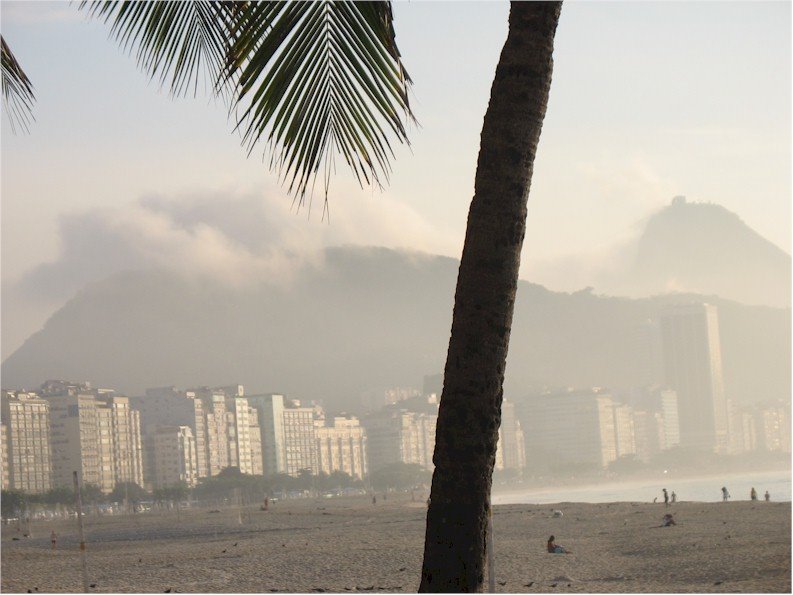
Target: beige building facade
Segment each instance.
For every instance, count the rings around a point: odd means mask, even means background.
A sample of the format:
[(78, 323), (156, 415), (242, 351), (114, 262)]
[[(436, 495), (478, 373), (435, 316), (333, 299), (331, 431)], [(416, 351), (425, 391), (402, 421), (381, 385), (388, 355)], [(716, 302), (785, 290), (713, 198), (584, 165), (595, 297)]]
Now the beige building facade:
[(183, 483), (190, 487), (195, 486), (198, 480), (197, 456), (194, 436), (189, 426), (160, 426), (147, 436), (147, 445), (149, 452), (151, 484), (152, 488), (161, 488), (168, 487)]
[(83, 485), (96, 485), (105, 493), (111, 492), (118, 483), (128, 482), (144, 486), (143, 459), (139, 413), (131, 408), (128, 397), (115, 395), (113, 391), (91, 389), (90, 385), (52, 384), (47, 383), (42, 387), (43, 397), (50, 406), (53, 462), (53, 481), (55, 486), (72, 487), (72, 472), (77, 471)]
[[(4, 485), (33, 494), (47, 492), (52, 486), (52, 454), (50, 440), (50, 417), (49, 404), (34, 393), (3, 391), (2, 398), (2, 419), (5, 430), (3, 453), (7, 460), (4, 464)], [(6, 483), (6, 468), (8, 474)]]
[(0, 489), (5, 490), (10, 489), (10, 470), (8, 456), (7, 435), (6, 426), (4, 423), (0, 423), (0, 460), (2, 463), (2, 474), (0, 477), (1, 484), (0, 485)]
[(307, 470), (314, 474), (318, 474), (319, 467), (314, 419), (314, 409), (305, 407), (284, 407), (283, 412), (283, 425), (285, 464), (285, 473), (294, 476), (300, 475), (301, 471)]
[(358, 419), (354, 417), (333, 417), (328, 424), (325, 419), (316, 421), (316, 434), (319, 472), (330, 474), (336, 471), (341, 471), (357, 479), (362, 479), (367, 475), (366, 458), (366, 434)]

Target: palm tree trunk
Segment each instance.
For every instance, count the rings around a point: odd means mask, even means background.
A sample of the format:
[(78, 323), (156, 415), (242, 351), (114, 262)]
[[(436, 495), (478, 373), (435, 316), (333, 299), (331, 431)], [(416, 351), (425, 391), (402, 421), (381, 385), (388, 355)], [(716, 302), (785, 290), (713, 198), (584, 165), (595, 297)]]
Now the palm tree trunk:
[(483, 588), (487, 520), (490, 509), (490, 495), (503, 392), (503, 382), (527, 212), (527, 201), (533, 166), (551, 83), (553, 42), (562, 2), (511, 2), (509, 33), (500, 57), (483, 126), (473, 197), (458, 277), (451, 334), (436, 433), (435, 466), (427, 519), (421, 592), (478, 592)]

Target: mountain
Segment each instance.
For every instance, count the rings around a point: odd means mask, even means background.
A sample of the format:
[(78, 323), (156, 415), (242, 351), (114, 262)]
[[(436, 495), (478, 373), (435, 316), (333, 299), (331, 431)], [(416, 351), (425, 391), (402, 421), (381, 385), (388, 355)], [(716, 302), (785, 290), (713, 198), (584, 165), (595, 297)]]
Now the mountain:
[(675, 197), (672, 204), (650, 217), (635, 247), (635, 258), (623, 278), (614, 279), (616, 287), (597, 283), (595, 287), (607, 287), (610, 292), (637, 296), (680, 291), (714, 294), (743, 303), (787, 307), (791, 305), (791, 256), (761, 236), (744, 223), (737, 215), (719, 205), (687, 202), (684, 197)]
[[(308, 399), (323, 399), (330, 408), (355, 408), (362, 393), (394, 386), (420, 386), (423, 375), (442, 371), (449, 334), (453, 294), (458, 264), (454, 259), (378, 248), (343, 247), (326, 250), (321, 264), (303, 264), (288, 285), (259, 284), (235, 289), (161, 272), (127, 272), (87, 287), (61, 309), (2, 364), (3, 387), (34, 388), (48, 378), (92, 381), (95, 385), (114, 387), (129, 394), (142, 394), (146, 387), (245, 384), (246, 390), (282, 392)], [(642, 331), (661, 308), (672, 302), (705, 301), (718, 305), (727, 395), (741, 402), (790, 397), (790, 309), (748, 306), (715, 297), (682, 294), (641, 299), (612, 298), (588, 292), (558, 293), (524, 281), (519, 284), (507, 371), (506, 396), (520, 397), (545, 385), (624, 387), (653, 379)]]

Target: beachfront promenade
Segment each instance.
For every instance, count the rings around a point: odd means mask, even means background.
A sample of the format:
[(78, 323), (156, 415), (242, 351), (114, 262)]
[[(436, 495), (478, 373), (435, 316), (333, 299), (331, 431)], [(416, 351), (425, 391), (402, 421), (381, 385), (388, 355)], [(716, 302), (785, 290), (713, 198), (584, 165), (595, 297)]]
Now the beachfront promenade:
[[(294, 592), (415, 592), (418, 585), (423, 544), (425, 504), (410, 501), (410, 496), (391, 496), (373, 506), (369, 498), (278, 501), (266, 513), (253, 508), (242, 510), (242, 525), (236, 507), (212, 514), (207, 509), (120, 517), (87, 517), (86, 522), (89, 581), (96, 592)], [(791, 592), (790, 503), (743, 502), (722, 503), (679, 503), (670, 507), (679, 525), (655, 529), (666, 510), (662, 504), (559, 504), (498, 506), (494, 513), (497, 591), (506, 592)], [(81, 581), (75, 521), (33, 522), (33, 538), (16, 540), (15, 525), (2, 527), (2, 591), (7, 592), (38, 592), (81, 591)], [(545, 553), (545, 540), (552, 534), (574, 554), (554, 555)], [(54, 527), (59, 536), (58, 550), (50, 550), (49, 534)], [(565, 516), (554, 518), (553, 509), (562, 509)]]

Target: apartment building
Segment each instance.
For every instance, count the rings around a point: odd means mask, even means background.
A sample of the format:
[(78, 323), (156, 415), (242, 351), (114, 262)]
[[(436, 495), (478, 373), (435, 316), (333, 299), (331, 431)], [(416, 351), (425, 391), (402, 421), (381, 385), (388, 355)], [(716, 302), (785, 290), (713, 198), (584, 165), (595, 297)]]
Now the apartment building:
[(190, 487), (196, 486), (198, 478), (197, 457), (195, 440), (190, 426), (159, 426), (146, 436), (149, 465), (149, 475), (152, 488), (161, 488), (183, 483)]
[(150, 432), (161, 426), (185, 426), (190, 427), (195, 444), (197, 477), (215, 476), (226, 467), (237, 467), (245, 474), (263, 474), (261, 431), (258, 412), (250, 406), (241, 384), (215, 388), (203, 387), (182, 391), (172, 387), (147, 388), (146, 396), (136, 400), (140, 407), (144, 425)]
[(196, 396), (194, 391), (183, 391), (171, 386), (164, 387), (148, 388), (144, 397), (133, 398), (133, 402), (136, 408), (140, 410), (141, 422), (147, 433), (154, 431), (160, 426), (187, 426), (191, 429), (195, 443), (196, 461), (196, 470), (198, 477), (207, 477), (209, 473), (207, 437), (204, 402)]
[(52, 486), (52, 456), (50, 440), (50, 417), (49, 404), (34, 393), (3, 391), (1, 414), (4, 428), (3, 445), (4, 468), (3, 473), (3, 485), (30, 493), (40, 493), (48, 491)]
[(0, 423), (0, 460), (2, 464), (2, 473), (0, 476), (0, 489), (5, 490), (10, 488), (10, 470), (8, 457), (7, 434), (6, 426), (4, 423)]
[(392, 408), (384, 408), (365, 417), (362, 422), (367, 434), (367, 446), (369, 469), (373, 471), (393, 463), (417, 464), (427, 469), (433, 469), (432, 460), (435, 442), (435, 430), (437, 422), (437, 405), (425, 411), (419, 412)]
[(260, 431), (260, 440), (262, 455), (263, 475), (272, 475), (286, 472), (286, 454), (285, 450), (283, 412), (285, 405), (285, 398), (283, 394), (268, 393), (266, 394), (250, 395), (246, 397), (251, 407), (256, 410)]
[(354, 478), (361, 479), (367, 474), (366, 459), (366, 434), (358, 419), (354, 417), (334, 417), (329, 420), (319, 419), (315, 421), (315, 430), (319, 471), (328, 474), (338, 471), (344, 472)]
[(282, 413), (283, 417), (284, 446), (285, 460), (285, 472), (290, 475), (297, 476), (302, 470), (308, 470), (313, 474), (319, 473), (318, 447), (314, 422), (314, 408), (300, 407), (299, 401), (292, 401), (291, 405), (284, 408)]
[(54, 485), (68, 487), (73, 485), (72, 472), (77, 471), (82, 483), (96, 485), (105, 493), (111, 492), (118, 483), (129, 482), (144, 486), (143, 457), (139, 413), (132, 408), (127, 397), (116, 395), (112, 390), (92, 389), (89, 384), (75, 384), (58, 381), (50, 381), (42, 386), (42, 397), (50, 407), (53, 480)]
[(614, 402), (610, 395), (597, 389), (582, 391), (575, 391), (538, 395), (523, 404), (521, 420), (525, 429), (527, 446), (533, 457), (553, 465), (576, 464), (587, 464), (604, 467), (617, 458), (616, 433), (614, 411)]
[(515, 403), (504, 398), (502, 402), (501, 415), (501, 424), (499, 429), (495, 465), (496, 470), (509, 469), (521, 470), (526, 466), (525, 443), (524, 437), (520, 422), (517, 417)]
[(631, 456), (636, 454), (636, 445), (634, 421), (634, 410), (628, 405), (615, 403), (613, 407), (615, 436), (615, 444), (617, 457)]

